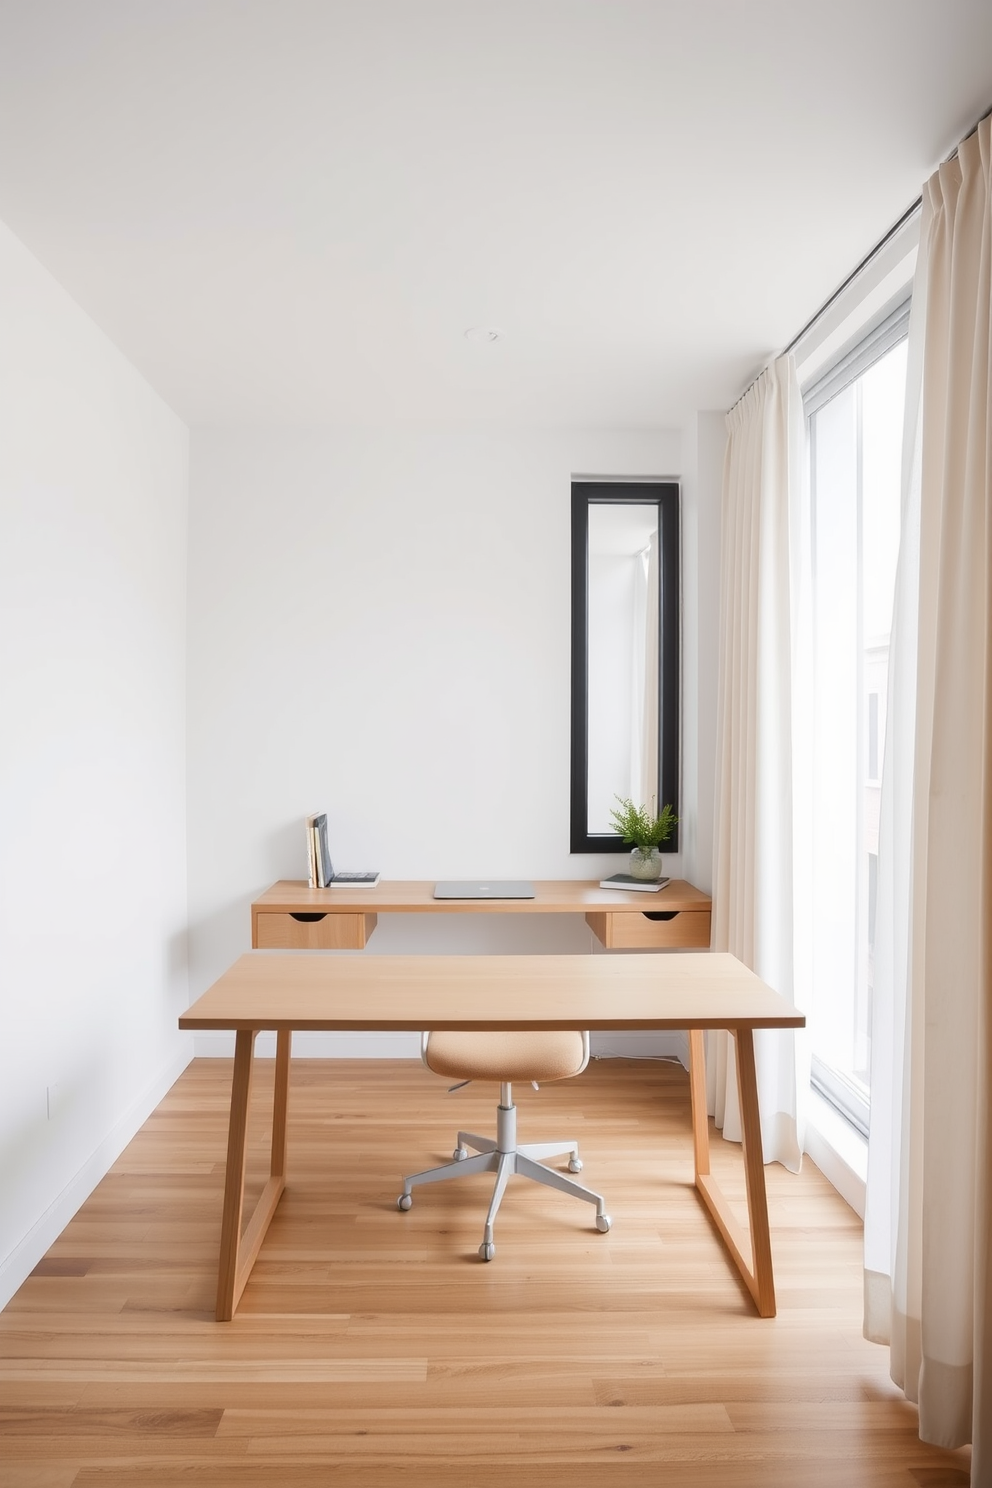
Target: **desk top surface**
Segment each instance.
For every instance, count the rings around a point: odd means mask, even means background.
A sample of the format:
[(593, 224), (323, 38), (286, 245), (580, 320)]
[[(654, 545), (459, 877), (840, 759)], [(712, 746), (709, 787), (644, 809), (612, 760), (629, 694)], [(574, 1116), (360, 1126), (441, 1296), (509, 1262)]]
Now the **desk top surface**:
[(626, 910), (650, 911), (709, 911), (710, 897), (683, 880), (674, 879), (659, 892), (603, 890), (592, 880), (535, 881), (535, 899), (434, 900), (434, 881), (381, 881), (374, 889), (311, 889), (305, 881), (278, 881), (252, 903), (253, 913), (279, 912), (464, 913), (581, 913)]
[(733, 956), (725, 953), (690, 953), (602, 955), (370, 955), (360, 952), (254, 952), (242, 956), (178, 1021), (184, 1029), (403, 1030), (439, 1029), (508, 1030), (541, 1028), (646, 1029), (802, 1027), (806, 1019)]

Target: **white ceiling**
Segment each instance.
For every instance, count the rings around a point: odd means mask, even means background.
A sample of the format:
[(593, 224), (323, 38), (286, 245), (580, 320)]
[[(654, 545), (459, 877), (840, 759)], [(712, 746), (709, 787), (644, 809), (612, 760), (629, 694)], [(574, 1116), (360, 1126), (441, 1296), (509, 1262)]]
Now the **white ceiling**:
[[(925, 178), (992, 101), (992, 4), (984, 0), (411, 0), (0, 0), (0, 216), (189, 424), (317, 424), (452, 420), (626, 428), (678, 427), (695, 409), (728, 407), (770, 354), (780, 349), (918, 194)], [(480, 345), (463, 336), (469, 326), (498, 327), (504, 338)]]

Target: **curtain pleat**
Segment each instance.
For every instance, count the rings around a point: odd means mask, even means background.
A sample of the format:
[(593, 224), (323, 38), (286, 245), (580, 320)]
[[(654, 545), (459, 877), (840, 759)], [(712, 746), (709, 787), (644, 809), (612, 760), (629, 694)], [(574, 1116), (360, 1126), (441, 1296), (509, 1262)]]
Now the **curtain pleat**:
[[(794, 573), (803, 441), (802, 408), (793, 358), (786, 356), (767, 369), (729, 415), (724, 480), (721, 567), (721, 614), (713, 910), (713, 949), (730, 951), (790, 1001), (796, 1001), (793, 956), (792, 682), (795, 620)], [(762, 1032), (755, 1039), (764, 1157), (798, 1171), (802, 1152), (802, 1097), (808, 1082), (808, 1058), (794, 1033)], [(707, 1087), (710, 1109), (728, 1139), (741, 1140), (735, 1066), (728, 1034), (708, 1036)]]
[(990, 1289), (990, 1090), (992, 1083), (992, 420), (988, 404), (992, 387), (992, 192), (990, 188), (990, 122), (988, 118), (926, 185), (910, 338), (910, 373), (901, 551), (891, 654), (893, 693), (883, 775), (866, 1240), (865, 1330), (868, 1337), (890, 1341), (892, 1377), (919, 1406), (922, 1439), (954, 1448), (972, 1441), (972, 1488), (992, 1488), (992, 1293)]

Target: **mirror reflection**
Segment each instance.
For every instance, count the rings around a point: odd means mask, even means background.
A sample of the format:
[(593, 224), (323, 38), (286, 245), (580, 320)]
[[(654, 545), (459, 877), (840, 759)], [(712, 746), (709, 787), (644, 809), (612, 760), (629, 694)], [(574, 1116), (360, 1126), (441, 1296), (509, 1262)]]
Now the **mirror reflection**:
[(612, 503), (590, 507), (588, 528), (587, 701), (588, 720), (587, 821), (591, 834), (612, 832), (610, 815), (618, 796), (642, 803), (657, 801), (658, 784), (658, 511), (653, 506)]

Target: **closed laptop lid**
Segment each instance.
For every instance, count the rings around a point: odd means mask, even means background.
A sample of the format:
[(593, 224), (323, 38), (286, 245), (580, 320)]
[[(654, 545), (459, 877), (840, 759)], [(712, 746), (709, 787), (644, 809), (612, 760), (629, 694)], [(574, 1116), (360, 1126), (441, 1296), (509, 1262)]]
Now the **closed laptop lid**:
[(474, 900), (497, 899), (532, 899), (536, 896), (533, 884), (527, 881), (473, 880), (475, 881), (450, 881), (437, 883), (434, 888), (434, 899), (469, 899)]

